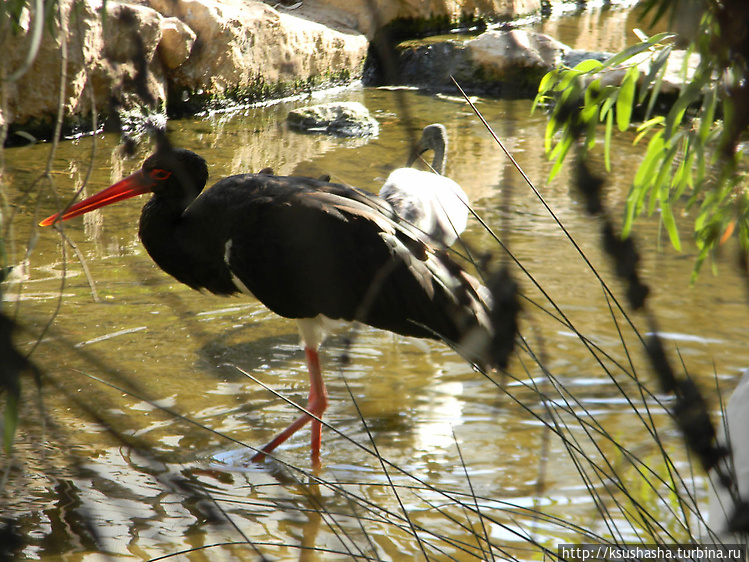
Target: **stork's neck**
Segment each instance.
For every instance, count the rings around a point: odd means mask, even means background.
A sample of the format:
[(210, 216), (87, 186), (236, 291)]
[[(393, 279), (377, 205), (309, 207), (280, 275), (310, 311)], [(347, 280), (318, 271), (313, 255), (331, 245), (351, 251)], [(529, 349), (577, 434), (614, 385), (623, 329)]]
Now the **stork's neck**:
[(447, 154), (447, 148), (446, 143), (439, 143), (434, 149), (434, 155), (432, 164), (432, 168), (439, 174), (444, 176), (445, 174)]
[(156, 193), (144, 206), (141, 213), (139, 225), (139, 236), (148, 253), (160, 268), (181, 281), (183, 280), (174, 272), (176, 263), (190, 258), (184, 255), (182, 243), (177, 235), (182, 216), (186, 207), (178, 198), (161, 196)]
[(231, 294), (238, 291), (231, 279), (231, 274), (224, 259), (226, 237), (220, 228), (209, 228), (197, 221), (186, 219), (185, 212), (189, 201), (179, 198), (154, 195), (144, 206), (140, 220), (139, 236), (148, 253), (160, 268), (179, 281), (195, 289), (205, 289), (217, 294)]
[(173, 245), (177, 229), (188, 203), (177, 198), (155, 194), (147, 201), (142, 210), (139, 225), (139, 236), (147, 250), (151, 253), (151, 248)]

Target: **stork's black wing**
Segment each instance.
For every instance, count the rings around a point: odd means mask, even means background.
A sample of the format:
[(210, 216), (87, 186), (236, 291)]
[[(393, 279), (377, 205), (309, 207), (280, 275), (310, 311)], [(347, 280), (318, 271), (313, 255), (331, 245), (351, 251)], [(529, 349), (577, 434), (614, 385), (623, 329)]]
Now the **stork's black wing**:
[[(242, 286), (277, 314), (291, 318), (307, 318), (323, 315), (333, 319), (356, 321), (401, 334), (460, 342), (470, 332), (490, 330), (481, 286), (445, 254), (434, 250), (421, 239), (418, 232), (398, 223), (388, 203), (376, 196), (344, 186), (301, 177), (281, 177), (260, 174), (235, 176), (221, 180), (192, 203), (185, 213), (179, 230), (187, 238), (196, 232), (210, 232), (210, 240), (193, 240), (194, 245), (213, 245), (203, 254), (224, 256), (222, 265), (214, 259), (212, 269), (227, 268), (236, 286)], [(212, 290), (207, 280), (196, 283)], [(227, 270), (217, 274), (227, 279)]]

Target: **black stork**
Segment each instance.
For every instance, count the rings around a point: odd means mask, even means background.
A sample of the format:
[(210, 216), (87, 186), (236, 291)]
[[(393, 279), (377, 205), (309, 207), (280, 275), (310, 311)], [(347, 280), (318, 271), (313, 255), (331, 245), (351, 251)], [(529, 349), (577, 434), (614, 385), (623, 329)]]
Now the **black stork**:
[[(399, 216), (427, 234), (434, 240), (446, 246), (451, 246), (466, 228), (469, 209), (469, 200), (462, 188), (453, 180), (445, 176), (448, 143), (446, 128), (440, 124), (432, 124), (425, 127), (415, 149), (409, 157), (405, 168), (395, 169), (389, 176), (378, 194), (391, 204)], [(432, 171), (421, 171), (411, 167), (418, 157), (428, 150), (433, 150)]]
[(144, 161), (142, 168), (114, 185), (40, 222), (43, 227), (146, 192), (154, 193), (141, 213), (139, 235), (148, 253), (160, 268), (187, 286), (221, 295), (240, 293), (252, 294), (274, 313), (297, 320), (305, 351), (311, 386), (306, 412), (253, 456), (252, 461), (260, 461), (310, 420), (312, 428), (311, 453), (313, 466), (320, 466), (321, 418), (328, 402), (317, 350), (334, 321), (356, 321), (403, 335), (446, 340), (475, 365), (488, 366), (486, 347), (492, 332), (486, 289), (458, 266), (445, 252), (433, 249), (421, 232), (399, 221), (389, 204), (374, 195), (346, 186), (310, 178), (273, 176), (269, 171), (225, 177), (203, 192), (208, 176), (206, 161), (192, 151), (162, 147)]

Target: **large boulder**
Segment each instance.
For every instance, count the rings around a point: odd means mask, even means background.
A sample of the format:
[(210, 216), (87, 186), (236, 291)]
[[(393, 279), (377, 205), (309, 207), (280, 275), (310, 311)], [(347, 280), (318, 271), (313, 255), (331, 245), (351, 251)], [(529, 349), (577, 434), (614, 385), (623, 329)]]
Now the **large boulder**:
[(397, 20), (415, 20), (419, 21), (438, 20), (457, 22), (468, 17), (507, 20), (534, 13), (541, 9), (541, 0), (305, 0), (294, 12), (303, 17), (307, 17), (337, 28), (354, 30), (363, 34), (372, 41), (379, 30)]
[(513, 97), (534, 95), (542, 76), (560, 64), (570, 48), (546, 35), (522, 30), (497, 31), (488, 31), (473, 39), (461, 41), (453, 40), (434, 42), (428, 40), (407, 42), (399, 47), (399, 80), (404, 84), (445, 91), (456, 91), (451, 76), (466, 90), (487, 94)]
[(179, 67), (188, 59), (197, 38), (196, 33), (186, 24), (177, 18), (173, 17), (168, 17), (163, 19), (162, 32), (162, 39), (158, 48), (160, 57), (163, 64), (167, 70), (173, 70)]
[[(100, 111), (114, 108), (127, 109), (136, 106), (149, 106), (154, 112), (166, 100), (166, 85), (163, 73), (155, 54), (162, 35), (161, 28), (162, 16), (150, 8), (110, 1), (106, 5), (107, 15), (103, 19), (95, 2), (78, 2), (74, 22), (66, 23), (67, 34), (62, 32), (63, 26), (57, 26), (54, 35), (45, 28), (38, 54), (29, 68), (20, 78), (5, 82), (2, 87), (7, 89), (7, 113), (2, 117), (9, 123), (27, 127), (35, 131), (48, 132), (53, 126), (60, 103), (61, 62), (62, 42), (67, 46), (66, 85), (61, 108), (67, 118), (66, 123), (74, 126), (90, 115), (93, 107)], [(30, 32), (12, 38), (5, 34), (5, 44), (1, 45), (6, 72), (10, 75), (23, 68), (26, 55), (31, 46)], [(65, 19), (69, 21), (72, 2), (60, 1)]]
[(368, 45), (366, 38), (359, 33), (343, 33), (312, 21), (256, 1), (224, 0), (149, 0), (150, 6), (166, 16), (176, 17), (195, 32), (197, 38), (187, 61), (168, 73), (173, 102), (190, 99), (195, 96), (215, 98), (228, 95), (233, 98), (250, 101), (297, 90), (304, 85), (313, 87), (361, 76)]
[[(29, 70), (19, 79), (7, 82), (8, 110), (0, 119), (16, 129), (26, 129), (46, 137), (51, 131), (57, 116), (62, 44), (67, 46), (67, 86), (63, 104), (66, 128), (91, 126), (93, 108), (98, 115), (146, 115), (164, 110), (167, 104), (175, 105), (196, 100), (193, 110), (202, 109), (208, 99), (263, 99), (323, 85), (332, 80), (345, 81), (360, 78), (368, 46), (366, 38), (358, 33), (344, 33), (252, 0), (150, 0), (150, 6), (107, 1), (105, 18), (101, 15), (102, 0), (83, 0), (77, 3), (74, 22), (62, 25), (56, 19), (53, 34), (46, 26), (39, 52)], [(28, 26), (15, 37), (5, 32), (3, 44), (5, 71), (9, 76), (21, 67), (32, 45)], [(66, 23), (74, 0), (60, 0)]]
[(497, 80), (506, 81), (518, 74), (526, 75), (531, 74), (542, 75), (556, 67), (562, 60), (563, 56), (570, 48), (545, 34), (516, 29), (505, 31), (488, 31), (465, 44), (474, 67), (480, 70), (485, 79), (491, 81)]

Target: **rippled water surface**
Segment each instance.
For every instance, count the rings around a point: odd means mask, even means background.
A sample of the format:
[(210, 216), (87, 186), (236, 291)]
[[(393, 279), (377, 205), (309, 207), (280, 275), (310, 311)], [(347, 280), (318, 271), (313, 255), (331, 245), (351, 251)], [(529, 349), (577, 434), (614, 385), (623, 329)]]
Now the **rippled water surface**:
[[(198, 152), (210, 162), (210, 180), (271, 166), (278, 174), (331, 175), (334, 180), (376, 192), (389, 171), (404, 164), (410, 136), (432, 121), (445, 124), (451, 141), (447, 173), (463, 186), (486, 227), (473, 218), (465, 237), (470, 247), (497, 260), (505, 256), (496, 235), (523, 268), (512, 266), (525, 298), (520, 330), (529, 349), (513, 360), (508, 375), (477, 373), (446, 346), (359, 327), (330, 337), (322, 354), (331, 401), (323, 434), (323, 466), (319, 475), (309, 472), (308, 430), (301, 432), (277, 451), (278, 462), (250, 465), (251, 446), (260, 446), (297, 416), (297, 410), (261, 386), (304, 404), (309, 384), (294, 322), (277, 317), (254, 300), (198, 294), (173, 280), (154, 265), (137, 239), (136, 226), (143, 199), (134, 199), (66, 223), (66, 243), (51, 229), (33, 229), (33, 224), (56, 209), (55, 198), (39, 176), (51, 147), (42, 145), (7, 150), (4, 180), (14, 211), (7, 250), (11, 262), (22, 264), (3, 288), (4, 307), (20, 324), (17, 340), (43, 373), (41, 390), (25, 381), (21, 429), (2, 501), (4, 517), (13, 519), (27, 542), (21, 552), (27, 558), (92, 560), (105, 553), (113, 559), (147, 559), (183, 553), (179, 559), (260, 559), (304, 560), (421, 558), (468, 560), (487, 557), (486, 540), (520, 559), (538, 559), (537, 543), (549, 548), (580, 539), (579, 528), (610, 536), (569, 452), (616, 470), (637, 495), (641, 487), (636, 463), (589, 426), (595, 422), (652, 470), (647, 479), (666, 474), (664, 459), (640, 416), (649, 415), (676, 467), (690, 474), (682, 441), (655, 398), (642, 394), (631, 373), (656, 392), (639, 340), (559, 225), (511, 165), (464, 100), (409, 91), (353, 88), (293, 101), (169, 123), (170, 141)], [(729, 248), (716, 260), (717, 277), (706, 268), (693, 287), (689, 284), (695, 253), (689, 242), (689, 218), (681, 225), (686, 251), (672, 251), (655, 218), (643, 220), (636, 230), (644, 277), (654, 291), (650, 302), (675, 360), (677, 349), (687, 371), (701, 382), (716, 409), (715, 380), (728, 391), (748, 362), (746, 296)], [(598, 273), (623, 303), (622, 291), (599, 247), (599, 222), (584, 215), (566, 169), (550, 184), (543, 144), (545, 117), (527, 102), (477, 99), (475, 103)], [(91, 194), (136, 169), (150, 148), (144, 140), (135, 158), (122, 160), (115, 135), (62, 142), (53, 162), (51, 179), (62, 202), (71, 197), (90, 172), (85, 192)], [(288, 131), (284, 115), (294, 107), (331, 99), (364, 102), (382, 126), (378, 137), (351, 141)], [(641, 148), (619, 136), (606, 189), (611, 212), (618, 220)], [(639, 499), (667, 530), (686, 536), (678, 515), (644, 491)], [(548, 393), (558, 423), (569, 423), (567, 443), (544, 426), (551, 416), (539, 393)], [(647, 538), (613, 510), (610, 519), (623, 521), (616, 533), (623, 538)], [(605, 505), (617, 503), (606, 479), (591, 480)], [(639, 315), (630, 318), (642, 335), (650, 329)], [(704, 482), (697, 473), (694, 490), (704, 497)]]

